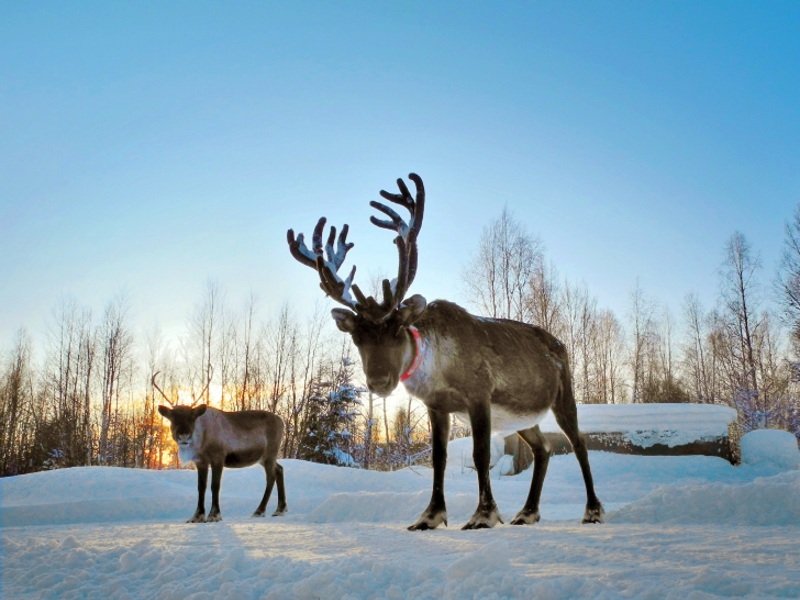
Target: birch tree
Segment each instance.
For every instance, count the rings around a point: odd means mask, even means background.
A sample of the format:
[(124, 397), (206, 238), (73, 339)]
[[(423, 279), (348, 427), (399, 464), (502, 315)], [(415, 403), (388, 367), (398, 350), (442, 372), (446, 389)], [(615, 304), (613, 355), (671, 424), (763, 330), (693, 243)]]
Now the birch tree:
[(515, 220), (506, 206), (498, 218), (485, 227), (481, 235), (477, 256), (469, 263), (464, 275), (464, 281), (471, 301), (484, 315), (496, 318), (505, 318), (528, 322), (531, 318), (530, 285), (537, 264), (543, 260), (543, 245), (539, 239), (526, 232), (521, 224)]

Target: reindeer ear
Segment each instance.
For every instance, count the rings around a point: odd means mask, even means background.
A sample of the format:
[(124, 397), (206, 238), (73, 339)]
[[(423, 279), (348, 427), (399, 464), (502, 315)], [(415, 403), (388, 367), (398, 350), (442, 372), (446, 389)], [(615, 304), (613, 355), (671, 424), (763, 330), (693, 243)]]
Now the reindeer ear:
[(164, 417), (171, 420), (172, 416), (172, 410), (166, 406), (162, 405), (161, 404), (158, 408), (158, 412)]
[(339, 330), (346, 333), (351, 333), (355, 330), (356, 324), (356, 316), (352, 311), (345, 309), (335, 308), (331, 310), (332, 316)]
[(207, 409), (207, 405), (206, 404), (202, 404), (197, 406), (194, 410), (195, 414), (195, 418), (199, 418), (201, 416), (205, 413)]
[(425, 311), (427, 306), (427, 302), (425, 298), (419, 294), (415, 294), (403, 302), (398, 309), (398, 313), (400, 321), (403, 325), (410, 325), (420, 318)]

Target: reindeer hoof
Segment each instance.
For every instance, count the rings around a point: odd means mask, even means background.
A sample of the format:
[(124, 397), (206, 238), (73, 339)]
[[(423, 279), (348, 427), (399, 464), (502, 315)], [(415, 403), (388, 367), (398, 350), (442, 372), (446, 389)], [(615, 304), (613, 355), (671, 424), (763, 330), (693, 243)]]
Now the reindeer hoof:
[(255, 511), (252, 515), (253, 518), (264, 518), (265, 516), (265, 512), (263, 511)]
[(510, 525), (532, 525), (538, 523), (540, 520), (540, 514), (538, 511), (534, 511), (523, 509), (510, 521)]
[(410, 531), (418, 531), (433, 530), (443, 523), (447, 527), (447, 519), (446, 512), (432, 513), (425, 512), (418, 521), (407, 528)]
[(206, 518), (206, 522), (221, 522), (222, 518), (220, 513), (210, 515)]
[(504, 523), (495, 504), (489, 508), (478, 508), (470, 519), (462, 528), (462, 530), (485, 529), (492, 528), (499, 523)]
[(412, 525), (407, 527), (407, 530), (412, 531), (422, 531), (433, 530), (437, 528), (439, 524), (431, 524), (427, 522), (423, 521), (424, 522), (418, 522)]
[(280, 508), (275, 511), (272, 515), (273, 517), (285, 515), (288, 509), (285, 506), (284, 508)]
[(204, 514), (200, 513), (196, 513), (195, 515), (186, 521), (186, 523), (202, 523), (206, 522), (206, 519)]
[(587, 507), (584, 516), (582, 520), (582, 524), (595, 523), (599, 524), (604, 522), (604, 516), (605, 512), (601, 504), (596, 507), (592, 508)]

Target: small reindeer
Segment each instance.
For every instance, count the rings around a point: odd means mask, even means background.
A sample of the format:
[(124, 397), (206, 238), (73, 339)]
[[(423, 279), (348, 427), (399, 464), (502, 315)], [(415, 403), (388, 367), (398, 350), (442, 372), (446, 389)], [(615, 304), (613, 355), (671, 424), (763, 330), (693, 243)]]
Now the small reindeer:
[(383, 301), (365, 296), (353, 282), (355, 266), (344, 280), (337, 273), (353, 244), (346, 241), (349, 226), (345, 225), (337, 239), (334, 226), (323, 247), (324, 216), (318, 221), (309, 250), (302, 235), (289, 230), (287, 237), (292, 256), (318, 273), (324, 293), (348, 308), (331, 310), (339, 330), (350, 334), (360, 354), (369, 390), (385, 398), (402, 381), (407, 391), (427, 405), (432, 429), (433, 489), (429, 505), (409, 530), (430, 530), (447, 521), (444, 493), (444, 474), (451, 412), (470, 423), (473, 434), (473, 456), (479, 483), (479, 507), (462, 529), (490, 528), (503, 521), (491, 492), (489, 470), (491, 430), (514, 431), (533, 449), (534, 461), (532, 483), (526, 503), (512, 520), (511, 524), (533, 524), (540, 520), (539, 501), (549, 459), (549, 446), (537, 423), (552, 409), (557, 422), (571, 442), (582, 471), (587, 497), (583, 523), (602, 523), (604, 509), (595, 494), (586, 446), (578, 430), (577, 414), (566, 350), (561, 342), (541, 328), (516, 321), (476, 317), (451, 302), (439, 300), (429, 303), (420, 294), (404, 299), (417, 270), (417, 239), (423, 219), (425, 192), (420, 176), (409, 174), (417, 189), (413, 199), (403, 180), (398, 178), (399, 195), (381, 191), (381, 197), (407, 209), (411, 216), (409, 224), (387, 205), (373, 201), (369, 204), (389, 217), (389, 221), (370, 217), (375, 226), (395, 231), (399, 259), (398, 278), (382, 282)]
[[(223, 467), (238, 468), (260, 463), (266, 472), (266, 488), (262, 500), (253, 514), (254, 517), (263, 517), (274, 485), (277, 483), (278, 497), (278, 507), (273, 516), (283, 515), (287, 510), (284, 486), (283, 468), (277, 461), (284, 430), (284, 423), (279, 416), (270, 412), (257, 410), (226, 412), (201, 404), (196, 406), (196, 398), (192, 405), (174, 405), (156, 383), (157, 372), (152, 379), (152, 384), (171, 406), (158, 406), (159, 413), (170, 421), (171, 434), (178, 446), (178, 455), (182, 465), (193, 461), (198, 471), (198, 501), (195, 513), (187, 522), (193, 523), (222, 521), (219, 498)], [(205, 515), (205, 497), (209, 465), (212, 473), (211, 489), (212, 503), (209, 515)]]

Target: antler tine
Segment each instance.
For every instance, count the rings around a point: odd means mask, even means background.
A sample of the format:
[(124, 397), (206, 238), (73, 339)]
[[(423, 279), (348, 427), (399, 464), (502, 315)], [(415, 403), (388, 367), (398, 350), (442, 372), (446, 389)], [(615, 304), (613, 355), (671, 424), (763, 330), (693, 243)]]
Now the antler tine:
[(208, 378), (205, 386), (197, 397), (192, 393), (192, 397), (193, 401), (191, 406), (194, 407), (200, 399), (201, 399), (208, 389), (211, 381), (213, 377), (213, 367), (209, 369)]
[(391, 311), (401, 303), (416, 274), (417, 266), (417, 238), (421, 228), (424, 211), (425, 191), (421, 178), (416, 173), (412, 173), (408, 176), (416, 185), (416, 200), (412, 197), (403, 179), (396, 180), (400, 194), (391, 193), (381, 190), (380, 195), (385, 199), (405, 207), (410, 213), (409, 223), (405, 222), (400, 215), (387, 205), (376, 201), (371, 201), (370, 205), (388, 216), (390, 220), (381, 220), (374, 216), (370, 218), (371, 222), (379, 227), (395, 231), (398, 235), (394, 241), (397, 246), (399, 258), (398, 276), (391, 285), (392, 291), (390, 300), (386, 295), (386, 286), (390, 282), (384, 281), (384, 302), (381, 306), (376, 301), (374, 305), (386, 308), (380, 318), (385, 319)]
[(156, 371), (151, 378), (151, 382), (153, 386), (162, 396), (168, 404), (172, 407), (174, 407), (174, 404), (172, 402), (158, 385), (156, 382), (156, 378), (160, 371)]
[(291, 254), (301, 263), (313, 268), (318, 272), (320, 279), (320, 286), (326, 294), (336, 301), (354, 310), (358, 310), (356, 301), (352, 298), (350, 291), (356, 271), (355, 265), (344, 281), (337, 273), (344, 261), (347, 253), (355, 244), (345, 241), (350, 228), (345, 224), (337, 239), (336, 228), (332, 227), (326, 243), (323, 247), (323, 231), (327, 220), (322, 216), (315, 227), (312, 237), (312, 250), (305, 245), (303, 234), (299, 234), (296, 239), (293, 230), (288, 230), (287, 237)]
[(380, 322), (386, 318), (393, 310), (397, 305), (394, 291), (391, 282), (387, 279), (382, 280), (383, 301), (379, 302), (372, 296), (366, 297), (356, 284), (352, 286), (357, 301), (358, 309), (358, 313), (367, 319), (374, 322)]
[(358, 305), (352, 298), (350, 294), (351, 287), (355, 287), (352, 282), (356, 272), (356, 266), (354, 265), (349, 275), (343, 280), (338, 276), (335, 270), (331, 269), (330, 265), (326, 263), (322, 256), (319, 256), (317, 260), (317, 267), (320, 277), (320, 286), (327, 295), (344, 305), (356, 310)]
[(325, 249), (328, 259), (335, 267), (337, 271), (343, 263), (347, 253), (354, 245), (354, 243), (347, 243), (346, 240), (349, 230), (349, 225), (345, 224), (342, 229), (337, 241), (337, 247), (334, 252), (334, 240), (336, 237), (336, 228), (332, 226)]
[(292, 256), (301, 263), (316, 269), (316, 255), (307, 248), (304, 241), (304, 236), (301, 232), (296, 238), (293, 230), (289, 229), (287, 233), (287, 239)]
[(412, 198), (407, 186), (401, 178), (396, 181), (401, 194), (394, 194), (381, 189), (380, 194), (385, 200), (401, 205), (410, 212), (410, 223), (406, 224), (396, 212), (387, 206), (377, 201), (371, 201), (370, 205), (386, 214), (391, 218), (391, 222), (371, 217), (371, 222), (380, 227), (393, 230), (406, 239), (411, 230), (418, 234), (421, 228), (424, 213), (425, 193), (423, 182), (417, 174), (411, 173), (408, 178), (415, 182), (416, 190), (416, 199)]
[[(381, 220), (374, 216), (370, 216), (370, 221), (375, 225), (382, 228), (396, 231), (399, 235), (403, 237), (407, 236), (409, 229), (408, 225), (403, 220), (398, 213), (389, 207), (377, 201), (370, 201), (370, 206), (379, 210), (389, 216), (392, 221)], [(386, 194), (386, 192), (380, 191), (381, 195)]]

